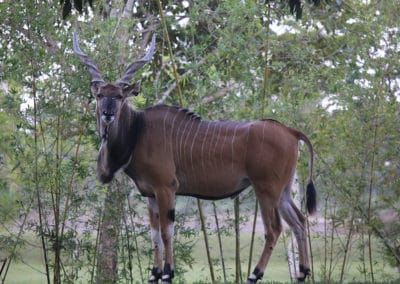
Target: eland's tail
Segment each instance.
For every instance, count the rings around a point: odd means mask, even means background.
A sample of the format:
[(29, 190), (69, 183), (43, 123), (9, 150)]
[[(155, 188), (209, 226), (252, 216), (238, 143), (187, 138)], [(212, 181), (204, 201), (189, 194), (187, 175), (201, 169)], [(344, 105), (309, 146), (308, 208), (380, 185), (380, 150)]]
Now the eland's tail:
[(295, 131), (297, 135), (298, 139), (302, 140), (307, 146), (309, 151), (310, 156), (309, 169), (308, 183), (306, 189), (306, 205), (308, 213), (311, 214), (315, 213), (317, 208), (317, 195), (315, 187), (313, 181), (313, 172), (314, 154), (313, 147), (311, 142), (307, 136), (303, 133), (297, 130), (295, 130)]

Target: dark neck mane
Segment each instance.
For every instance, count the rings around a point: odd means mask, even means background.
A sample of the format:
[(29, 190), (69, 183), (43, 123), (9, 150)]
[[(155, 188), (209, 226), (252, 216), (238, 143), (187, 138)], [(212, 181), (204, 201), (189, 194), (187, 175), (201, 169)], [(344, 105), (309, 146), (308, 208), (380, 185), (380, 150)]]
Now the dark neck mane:
[(118, 122), (120, 125), (111, 125), (111, 127), (117, 127), (117, 129), (109, 129), (107, 135), (105, 143), (101, 148), (98, 160), (98, 169), (108, 169), (102, 172), (99, 178), (103, 182), (107, 183), (112, 179), (116, 171), (127, 165), (132, 158), (137, 144), (142, 135), (144, 127), (144, 114), (140, 111), (134, 111), (128, 106), (121, 115), (122, 120)]
[(126, 108), (125, 113), (121, 113), (121, 115), (126, 117), (120, 117), (120, 121), (118, 127), (117, 137), (113, 137), (114, 141), (112, 142), (113, 152), (116, 152), (116, 154), (123, 154), (128, 160), (132, 154), (133, 154), (138, 141), (141, 137), (144, 127), (144, 117), (143, 112), (139, 111), (135, 111), (129, 107)]
[(201, 121), (201, 116), (189, 109), (177, 106), (170, 106), (162, 104), (158, 104), (158, 105), (151, 106), (146, 108), (145, 111), (158, 110), (166, 110), (168, 109), (173, 112), (180, 112), (184, 114), (190, 119), (198, 120)]

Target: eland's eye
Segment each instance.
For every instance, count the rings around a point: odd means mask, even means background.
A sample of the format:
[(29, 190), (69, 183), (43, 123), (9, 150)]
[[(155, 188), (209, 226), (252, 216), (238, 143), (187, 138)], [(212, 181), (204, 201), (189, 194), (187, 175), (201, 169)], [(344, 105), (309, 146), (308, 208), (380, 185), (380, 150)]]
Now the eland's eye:
[(124, 97), (121, 95), (117, 95), (112, 98), (114, 100), (120, 100)]
[(97, 93), (97, 98), (100, 99), (101, 99), (105, 96), (103, 94), (99, 93), (98, 95)]

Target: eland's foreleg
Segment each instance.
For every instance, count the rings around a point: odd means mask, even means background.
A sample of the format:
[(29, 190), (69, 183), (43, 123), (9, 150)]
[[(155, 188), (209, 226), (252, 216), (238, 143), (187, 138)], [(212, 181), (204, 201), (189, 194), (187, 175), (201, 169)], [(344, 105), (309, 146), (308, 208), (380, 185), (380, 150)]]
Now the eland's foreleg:
[(278, 208), (279, 200), (279, 195), (275, 196), (268, 193), (269, 192), (256, 192), (258, 201), (260, 206), (260, 210), (264, 225), (265, 229), (265, 242), (263, 250), (260, 258), (252, 274), (248, 278), (247, 283), (255, 283), (263, 277), (265, 269), (267, 265), (282, 229), (281, 221), (279, 212)]
[(171, 283), (174, 276), (173, 246), (174, 229), (175, 213), (175, 196), (174, 191), (169, 188), (164, 188), (159, 190), (156, 194), (156, 200), (158, 205), (159, 211), (160, 224), (161, 234), (161, 238), (164, 246), (165, 254), (165, 260), (164, 267), (162, 275), (162, 283)]
[(154, 255), (154, 259), (153, 266), (149, 280), (149, 284), (154, 284), (158, 283), (158, 281), (162, 276), (162, 266), (163, 246), (164, 248), (163, 242), (161, 236), (159, 216), (159, 209), (155, 198), (150, 197), (148, 200), (148, 207), (150, 223), (151, 231), (151, 238), (153, 243)]

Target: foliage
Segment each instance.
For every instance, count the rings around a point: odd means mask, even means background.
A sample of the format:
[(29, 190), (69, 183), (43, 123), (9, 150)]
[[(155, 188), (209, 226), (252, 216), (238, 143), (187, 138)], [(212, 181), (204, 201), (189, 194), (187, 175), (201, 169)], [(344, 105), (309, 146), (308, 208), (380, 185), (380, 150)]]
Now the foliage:
[[(62, 5), (62, 18), (65, 20), (71, 13), (74, 7), (79, 13), (82, 13), (85, 6), (88, 5), (92, 8), (93, 8), (93, 0), (60, 0), (60, 5)], [(282, 0), (278, 1), (275, 2), (277, 2), (283, 7), (281, 8), (288, 6), (289, 10), (292, 15), (294, 14), (296, 15), (296, 19), (301, 19), (302, 15), (302, 11), (303, 9), (301, 0)], [(312, 0), (313, 4), (317, 6), (318, 5), (319, 5), (321, 1), (319, 0)], [(325, 1), (328, 2), (330, 1)]]
[[(90, 95), (87, 72), (72, 53), (71, 44), (72, 23), (77, 23), (83, 49), (97, 62), (106, 79), (112, 80), (122, 73), (128, 62), (142, 55), (152, 33), (157, 33), (157, 51), (153, 61), (135, 76), (142, 81), (142, 94), (131, 102), (138, 108), (158, 103), (179, 104), (193, 108), (205, 119), (224, 119), (247, 120), (271, 117), (301, 130), (311, 138), (316, 152), (316, 179), (323, 229), (312, 235), (312, 243), (323, 243), (323, 254), (315, 256), (324, 266), (313, 273), (317, 281), (333, 281), (354, 280), (346, 278), (351, 259), (360, 259), (358, 281), (376, 281), (377, 270), (375, 260), (382, 255), (372, 248), (376, 238), (384, 256), (383, 264), (400, 267), (399, 218), (400, 170), (400, 135), (399, 20), (400, 8), (397, 1), (312, 1), (320, 4), (303, 1), (301, 22), (287, 14), (289, 2), (294, 13), (300, 13), (293, 1), (166, 1), (162, 4), (166, 30), (159, 16), (160, 12), (156, 1), (24, 1), (0, 2), (0, 222), (0, 249), (9, 259), (22, 261), (24, 256), (17, 252), (30, 244), (24, 241), (25, 232), (35, 233), (40, 239), (48, 282), (75, 282), (83, 274), (93, 280), (98, 244), (96, 240), (107, 189), (96, 184), (94, 166), (98, 141), (93, 114), (94, 106)], [(139, 267), (142, 282), (148, 277), (151, 257), (148, 229), (140, 217), (146, 212), (143, 198), (132, 193), (124, 196), (125, 211), (121, 221), (120, 240), (120, 279), (133, 279), (133, 267)], [(188, 225), (188, 220), (197, 210), (177, 217), (176, 262), (197, 265), (191, 254), (198, 230)], [(233, 233), (232, 202), (218, 202), (218, 217), (224, 221), (218, 231), (224, 237)], [(250, 193), (241, 198), (241, 211), (247, 219), (253, 213), (254, 196)], [(307, 175), (307, 155), (303, 154), (299, 162), (298, 174), (301, 188)], [(214, 233), (213, 218), (208, 218), (208, 232)], [(205, 203), (205, 215), (213, 215), (211, 206)], [(310, 219), (310, 230), (321, 225)], [(385, 280), (397, 280), (399, 275), (388, 275)], [(74, 6), (82, 15), (70, 9)]]

